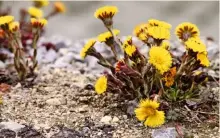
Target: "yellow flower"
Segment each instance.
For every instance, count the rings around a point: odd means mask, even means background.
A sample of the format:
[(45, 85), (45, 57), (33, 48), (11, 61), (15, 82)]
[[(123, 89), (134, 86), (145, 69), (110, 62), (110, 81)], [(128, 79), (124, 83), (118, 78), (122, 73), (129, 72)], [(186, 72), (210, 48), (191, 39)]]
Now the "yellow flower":
[(130, 36), (128, 36), (123, 45), (123, 50), (124, 48), (125, 53), (131, 57), (136, 50), (136, 48), (133, 44), (132, 46), (132, 37)]
[(175, 76), (176, 74), (176, 67), (172, 67), (169, 71), (170, 72), (166, 72), (163, 79), (165, 82), (165, 86), (169, 87), (173, 85)]
[(156, 26), (151, 26), (153, 27), (149, 27), (147, 30), (147, 33), (155, 39), (160, 39), (161, 40), (166, 39), (170, 39), (170, 32), (167, 28)]
[(107, 80), (106, 76), (101, 76), (96, 82), (95, 87), (95, 91), (99, 94), (101, 94), (105, 92), (107, 88)]
[(18, 31), (17, 30), (19, 27), (19, 22), (13, 22), (9, 24), (9, 30), (12, 32)]
[[(99, 35), (98, 37), (98, 41), (103, 42), (109, 41), (108, 40), (113, 38), (112, 34), (108, 31), (109, 32), (105, 32)], [(120, 30), (114, 29), (113, 31), (114, 35), (116, 35), (117, 36), (120, 32)]]
[(31, 7), (28, 9), (28, 13), (33, 17), (37, 18), (41, 18), (43, 15), (43, 14), (42, 10), (39, 9), (35, 7)]
[(170, 44), (169, 41), (163, 41), (160, 46), (161, 47), (168, 50), (170, 48)]
[(46, 25), (47, 25), (47, 20), (43, 18), (41, 19), (31, 18), (31, 22), (32, 26), (37, 28), (38, 27), (42, 28), (43, 27)]
[(85, 45), (81, 51), (80, 54), (81, 58), (85, 59), (84, 58), (88, 55), (87, 54), (90, 49), (91, 48), (95, 45), (96, 41), (97, 40), (91, 39), (85, 44)]
[(149, 27), (150, 26), (156, 26), (163, 27), (167, 29), (171, 29), (172, 26), (170, 26), (172, 25), (166, 22), (154, 19), (152, 19), (148, 20)]
[(133, 34), (138, 37), (139, 37), (140, 34), (147, 31), (148, 24), (147, 23), (143, 23), (138, 25), (134, 28)]
[(158, 111), (157, 108), (159, 107), (159, 103), (155, 101), (147, 99), (143, 100), (141, 100), (138, 106), (139, 107), (135, 109), (135, 113), (138, 120), (140, 121), (144, 121), (145, 126), (153, 127), (157, 127), (162, 125), (163, 123), (164, 125), (165, 120), (165, 116), (163, 111)]
[(201, 53), (197, 53), (197, 60), (199, 60), (201, 65), (202, 65), (206, 67), (208, 67), (210, 64), (209, 60), (207, 56), (207, 52), (203, 52)]
[(35, 7), (39, 8), (43, 7), (48, 6), (49, 2), (48, 0), (33, 0)]
[(95, 17), (102, 20), (109, 18), (111, 18), (118, 12), (118, 8), (115, 6), (105, 6), (103, 7), (102, 7), (96, 10), (94, 14)]
[(64, 4), (61, 2), (55, 2), (54, 5), (55, 10), (60, 13), (62, 13), (66, 12), (66, 8)]
[(176, 27), (175, 32), (176, 36), (180, 39), (184, 41), (188, 40), (190, 38), (195, 38), (199, 37), (200, 33), (199, 30), (196, 25), (189, 22), (185, 22), (180, 24)]
[(206, 51), (206, 47), (204, 43), (198, 38), (192, 38), (194, 37), (190, 38), (185, 42), (185, 44), (187, 49), (190, 49), (194, 52), (199, 52), (197, 53), (205, 52)]
[(10, 16), (9, 15), (5, 16), (1, 16), (0, 19), (0, 25), (8, 24), (14, 20), (14, 16)]
[(149, 63), (151, 63), (162, 75), (165, 71), (166, 73), (170, 68), (172, 64), (172, 58), (168, 50), (165, 49), (160, 47), (154, 46), (150, 49), (149, 54)]

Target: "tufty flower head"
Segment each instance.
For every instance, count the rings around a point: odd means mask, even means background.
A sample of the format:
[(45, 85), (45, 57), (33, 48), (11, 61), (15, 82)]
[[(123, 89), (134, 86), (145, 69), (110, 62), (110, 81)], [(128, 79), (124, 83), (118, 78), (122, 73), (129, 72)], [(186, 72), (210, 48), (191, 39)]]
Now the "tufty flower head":
[(170, 44), (169, 41), (163, 41), (160, 46), (161, 47), (167, 50), (170, 48)]
[(40, 8), (48, 6), (49, 2), (48, 0), (33, 0), (34, 4), (35, 7)]
[(124, 59), (119, 60), (116, 64), (115, 71), (118, 72), (122, 69), (120, 68), (125, 65)]
[(172, 25), (166, 22), (154, 19), (150, 19), (149, 21), (148, 19), (148, 24), (150, 27), (155, 26), (163, 27), (167, 29), (171, 29), (172, 26), (170, 26)]
[(166, 49), (159, 47), (154, 46), (150, 49), (149, 54), (149, 63), (151, 63), (162, 75), (165, 71), (166, 73), (170, 68), (172, 64), (172, 58), (169, 52), (169, 51), (166, 50)]
[(43, 18), (41, 19), (31, 18), (31, 23), (34, 28), (43, 28), (46, 24), (47, 26), (47, 20)]
[(143, 23), (138, 25), (134, 28), (133, 34), (137, 37), (141, 36), (139, 35), (147, 31), (148, 24), (147, 23)]
[(151, 26), (153, 27), (149, 27), (147, 31), (147, 33), (155, 39), (163, 40), (166, 39), (164, 40), (170, 39), (170, 31), (166, 28), (158, 26)]
[(190, 38), (185, 42), (186, 48), (188, 51), (189, 49), (193, 51), (194, 52), (195, 52), (199, 53), (204, 52), (206, 51), (206, 47), (204, 43), (198, 38)]
[(101, 94), (105, 92), (107, 88), (107, 80), (106, 76), (101, 76), (96, 82), (95, 87), (95, 91), (99, 94)]
[(55, 2), (54, 4), (54, 8), (56, 12), (61, 13), (62, 13), (66, 12), (66, 8), (64, 4), (61, 2)]
[(19, 22), (13, 22), (9, 24), (9, 30), (12, 32), (16, 32), (18, 30), (19, 26)]
[(199, 30), (196, 25), (189, 22), (185, 22), (180, 24), (176, 27), (175, 32), (176, 36), (181, 40), (186, 41), (190, 38), (195, 38), (199, 37), (200, 33)]
[[(98, 41), (102, 42), (106, 42), (108, 45), (108, 41), (112, 41), (113, 37), (111, 33), (108, 31), (106, 32), (105, 32), (99, 35), (98, 37)], [(117, 36), (120, 32), (120, 30), (114, 29), (113, 31), (114, 35), (116, 35)]]
[(111, 26), (113, 23), (112, 19), (114, 15), (118, 12), (118, 8), (115, 6), (106, 6), (102, 7), (96, 10), (94, 14), (95, 17), (102, 20), (106, 26)]
[(163, 123), (164, 125), (165, 120), (165, 116), (163, 111), (158, 111), (157, 108), (158, 108), (160, 104), (157, 102), (152, 100), (146, 99), (145, 100), (141, 100), (138, 106), (139, 107), (135, 109), (135, 113), (138, 120), (143, 121), (144, 121), (145, 126), (154, 127), (152, 128), (157, 127), (158, 127), (162, 125)]
[(165, 81), (165, 86), (169, 87), (173, 85), (174, 81), (174, 78), (176, 74), (176, 67), (172, 67), (169, 71), (165, 73), (163, 80)]
[(203, 66), (208, 67), (210, 64), (209, 60), (207, 56), (207, 52), (203, 52), (201, 53), (197, 53), (197, 60), (201, 62), (199, 63)]
[(136, 51), (136, 47), (132, 44), (132, 37), (130, 36), (128, 36), (123, 45), (123, 50), (124, 48), (125, 53), (131, 57), (134, 53)]
[(41, 18), (43, 15), (43, 11), (38, 8), (34, 7), (30, 7), (28, 10), (28, 13), (33, 17), (37, 18)]
[(96, 41), (97, 40), (91, 39), (85, 44), (85, 45), (81, 51), (80, 54), (81, 58), (83, 58), (84, 59), (87, 55), (90, 49), (95, 45)]
[[(10, 16), (8, 15), (6, 16), (1, 16), (0, 19), (0, 27), (1, 25), (2, 29), (5, 29), (5, 24), (6, 26), (10, 23), (14, 20), (14, 16)], [(7, 28), (8, 27), (6, 27), (6, 28)]]

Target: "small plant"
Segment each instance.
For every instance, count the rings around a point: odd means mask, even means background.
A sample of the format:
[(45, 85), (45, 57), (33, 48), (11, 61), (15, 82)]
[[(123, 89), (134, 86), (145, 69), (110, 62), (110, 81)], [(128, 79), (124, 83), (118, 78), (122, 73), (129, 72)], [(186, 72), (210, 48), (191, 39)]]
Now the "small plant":
[[(141, 102), (140, 103), (135, 111), (138, 120), (143, 121), (146, 126), (155, 127), (162, 125), (165, 121), (165, 116), (164, 111), (159, 111), (160, 102), (165, 101), (173, 103), (182, 102), (188, 99), (198, 97), (200, 86), (207, 81), (207, 72), (201, 72), (200, 69), (208, 67), (210, 63), (207, 54), (206, 46), (200, 39), (200, 35), (199, 30), (196, 25), (188, 22), (181, 23), (176, 27), (175, 34), (185, 47), (185, 51), (183, 55), (179, 57), (175, 57), (170, 50), (170, 44), (169, 42), (171, 25), (166, 22), (154, 19), (151, 19), (146, 22), (135, 27), (133, 34), (140, 40), (144, 42), (144, 46), (149, 47), (149, 52), (145, 55), (140, 52), (137, 47), (132, 41), (132, 36), (128, 36), (124, 42), (121, 42), (118, 36), (120, 32), (119, 30), (113, 28), (113, 17), (118, 11), (117, 7), (113, 6), (105, 6), (96, 10), (94, 16), (102, 21), (108, 31), (99, 35), (96, 39), (92, 39), (87, 42), (80, 54), (83, 59), (88, 56), (92, 56), (98, 59), (98, 64), (102, 65), (110, 70), (110, 72), (105, 72), (97, 81), (95, 85), (95, 89), (98, 94), (102, 94), (107, 91), (112, 92), (116, 92), (120, 94), (119, 98), (124, 98), (132, 100), (137, 99)], [(100, 53), (96, 51), (95, 46), (97, 41), (104, 43), (110, 48), (114, 57), (115, 61), (113, 64), (104, 57)], [(122, 55), (116, 50), (121, 48)]]
[[(39, 39), (39, 37), (43, 34), (44, 30), (43, 31), (44, 28), (47, 24), (47, 20), (51, 17), (59, 13), (63, 13), (66, 10), (64, 5), (60, 2), (54, 2), (54, 7), (52, 11), (46, 16), (42, 15), (44, 14), (42, 10), (43, 7), (48, 6), (49, 2), (50, 1), (44, 0), (34, 0), (33, 3), (33, 7), (29, 7), (26, 11), (26, 9), (21, 9), (20, 12), (20, 18), (19, 22), (15, 21), (14, 20), (14, 16), (8, 15), (11, 13), (6, 13), (2, 16), (0, 17), (1, 47), (3, 47), (7, 49), (13, 53), (14, 55), (14, 66), (18, 75), (19, 81), (23, 81), (29, 76), (33, 77), (35, 74), (34, 72), (38, 64), (37, 59), (37, 43)], [(32, 41), (31, 47), (27, 47), (27, 40)], [(33, 49), (33, 52), (30, 56), (29, 53), (30, 49)], [(5, 57), (0, 59), (3, 60), (7, 59), (7, 55)], [(1, 52), (0, 55), (2, 55)]]

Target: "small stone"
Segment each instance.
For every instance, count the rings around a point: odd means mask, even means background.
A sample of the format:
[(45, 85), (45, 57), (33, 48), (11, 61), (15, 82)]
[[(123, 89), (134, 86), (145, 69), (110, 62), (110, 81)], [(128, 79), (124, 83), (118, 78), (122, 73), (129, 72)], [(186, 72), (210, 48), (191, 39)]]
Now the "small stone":
[(1, 122), (0, 124), (0, 128), (3, 129), (8, 129), (13, 131), (17, 131), (16, 132), (25, 127), (24, 125), (21, 125), (15, 122)]
[(17, 83), (16, 87), (15, 85), (15, 89), (21, 88), (21, 84), (20, 83)]
[(118, 123), (119, 122), (119, 118), (117, 117), (113, 117), (112, 122), (114, 123)]
[(110, 122), (112, 119), (112, 117), (110, 116), (106, 116), (102, 117), (100, 122), (104, 123), (105, 124), (110, 124)]
[(127, 117), (128, 119), (127, 115), (123, 115), (123, 117), (126, 121)]
[(87, 112), (88, 106), (89, 105), (85, 105), (81, 106), (79, 109), (78, 107), (78, 112), (82, 113)]
[(49, 105), (62, 105), (66, 104), (66, 99), (64, 98), (53, 98), (46, 100), (46, 103)]
[(1, 60), (0, 63), (0, 69), (1, 69), (6, 67), (5, 62), (4, 64)]
[(176, 138), (178, 135), (175, 128), (173, 127), (169, 127), (169, 128), (155, 129), (152, 131), (152, 138)]

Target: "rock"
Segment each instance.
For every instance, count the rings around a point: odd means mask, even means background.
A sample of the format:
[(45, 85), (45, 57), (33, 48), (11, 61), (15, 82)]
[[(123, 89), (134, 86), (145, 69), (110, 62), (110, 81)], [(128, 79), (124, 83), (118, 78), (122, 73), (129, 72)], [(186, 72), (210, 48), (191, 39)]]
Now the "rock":
[(69, 51), (69, 49), (67, 48), (63, 48), (59, 49), (59, 52), (57, 52), (63, 56), (66, 55)]
[(65, 128), (61, 128), (61, 129), (58, 133), (54, 134), (51, 138), (80, 138), (85, 136), (79, 132), (75, 130), (74, 130), (64, 127)]
[(175, 128), (174, 127), (170, 127), (168, 128), (154, 129), (152, 132), (152, 138), (176, 138), (178, 135)]
[(118, 123), (119, 122), (119, 118), (117, 117), (113, 117), (112, 122), (114, 123)]
[(8, 129), (16, 132), (25, 127), (24, 125), (21, 125), (15, 122), (1, 122), (0, 125), (0, 129)]
[(21, 83), (17, 83), (17, 84), (14, 88), (16, 89), (21, 88)]
[(112, 117), (110, 116), (105, 116), (101, 118), (100, 122), (104, 123), (105, 124), (110, 124), (110, 122), (112, 119)]
[(87, 112), (88, 108), (88, 105), (85, 105), (81, 106), (79, 109), (78, 107), (78, 112), (82, 113)]
[(44, 57), (42, 61), (44, 63), (48, 63), (56, 61), (54, 60), (57, 59), (58, 56), (56, 51), (52, 49), (50, 49), (44, 56)]
[(0, 69), (3, 68), (5, 68), (6, 67), (5, 62), (4, 64), (1, 60), (0, 62)]
[(25, 138), (45, 138), (42, 134), (31, 127), (27, 126), (23, 128), (18, 132), (17, 136), (18, 134), (18, 137)]
[(15, 138), (16, 136), (16, 132), (13, 131), (9, 129), (1, 129), (0, 132), (0, 138)]
[(46, 100), (46, 103), (49, 105), (62, 105), (66, 104), (66, 99), (64, 98), (53, 98)]

